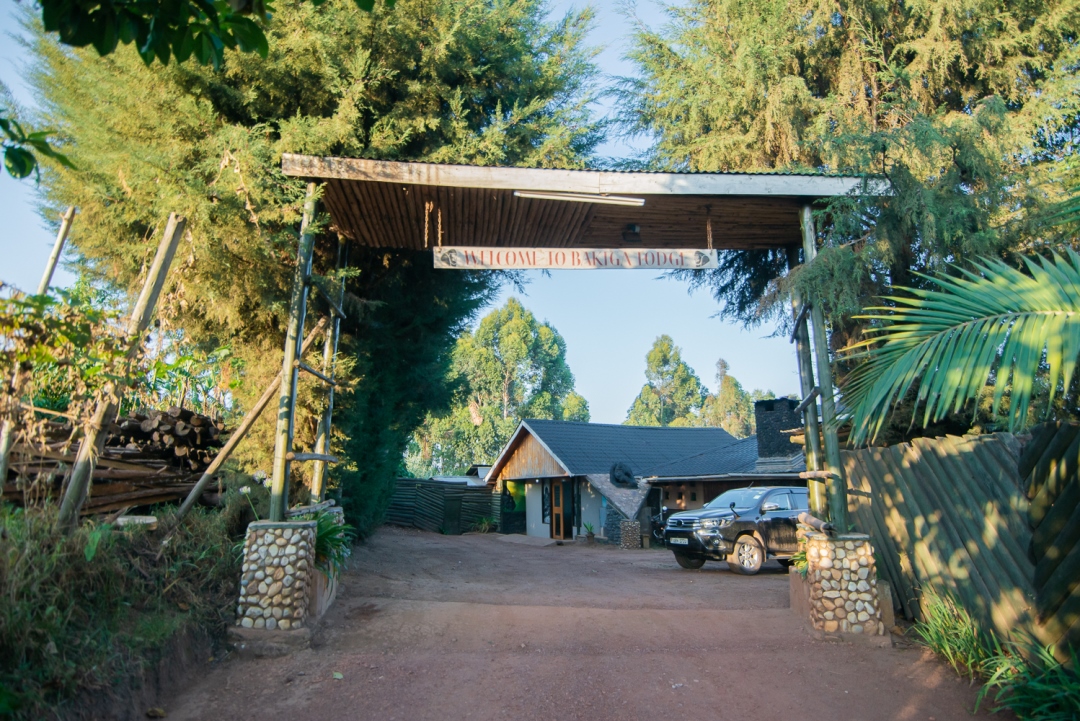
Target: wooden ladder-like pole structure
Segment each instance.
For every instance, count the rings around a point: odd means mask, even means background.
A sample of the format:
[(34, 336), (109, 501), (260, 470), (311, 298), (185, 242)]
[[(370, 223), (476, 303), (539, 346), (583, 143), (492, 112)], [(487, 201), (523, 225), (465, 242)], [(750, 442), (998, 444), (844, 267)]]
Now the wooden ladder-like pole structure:
[[(317, 203), (316, 184), (312, 182), (308, 186), (301, 227), (296, 267), (290, 305), (281, 375), (271, 483), (270, 521), (284, 522), (287, 510), (291, 462), (307, 461), (334, 463), (337, 459), (325, 452), (309, 453), (294, 453), (292, 448), (295, 426), (295, 411), (299, 370), (308, 372), (328, 385), (328, 405), (332, 404), (333, 379), (333, 359), (339, 322), (342, 315), (339, 298), (337, 306), (331, 298), (326, 299), (335, 317), (327, 342), (331, 349), (330, 364), (324, 363), (323, 372), (316, 371), (302, 362), (302, 341), (312, 280), (311, 273), (315, 237), (312, 228)], [(325, 447), (329, 446), (331, 406), (324, 414), (320, 429), (325, 425)]]
[[(827, 334), (823, 311), (818, 303), (810, 302), (810, 314), (812, 326), (812, 341), (817, 363), (818, 386), (821, 398), (821, 420), (823, 433), (825, 462), (828, 473), (826, 480), (829, 519), (838, 532), (845, 533), (848, 529), (846, 487), (840, 456), (839, 442), (837, 434), (835, 401)], [(802, 208), (801, 216), (803, 236), (803, 262), (809, 264), (816, 256), (816, 234), (811, 207), (807, 205)]]
[[(325, 339), (321, 374), (315, 374), (322, 378), (326, 384), (326, 404), (318, 428), (314, 451), (316, 455), (330, 456), (330, 440), (335, 388), (334, 378), (340, 331), (340, 322), (343, 316), (340, 309), (344, 299), (345, 281), (342, 277), (339, 281), (337, 298), (331, 301), (333, 317), (330, 330)], [(326, 460), (320, 459), (314, 462), (311, 486), (311, 502), (317, 504), (324, 500), (325, 490), (325, 478), (328, 465)], [(336, 266), (339, 273), (347, 262), (345, 240), (339, 237)]]
[[(818, 405), (814, 397), (816, 387), (807, 319), (809, 308), (796, 290), (792, 292), (792, 309), (795, 325), (792, 338), (796, 345), (803, 410), (806, 466), (807, 470), (816, 471), (823, 470), (824, 455), (822, 450), (818, 410)], [(825, 485), (820, 479), (810, 479), (808, 483), (810, 509), (814, 516), (821, 518), (827, 514)], [(788, 247), (788, 268), (792, 269), (799, 264), (798, 251), (797, 247)]]

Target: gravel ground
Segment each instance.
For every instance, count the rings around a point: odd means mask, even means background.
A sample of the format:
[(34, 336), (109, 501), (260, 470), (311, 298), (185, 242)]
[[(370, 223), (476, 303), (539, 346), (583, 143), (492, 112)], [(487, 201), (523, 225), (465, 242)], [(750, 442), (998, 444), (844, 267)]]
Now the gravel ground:
[(789, 610), (786, 572), (772, 562), (757, 577), (734, 576), (723, 563), (709, 563), (699, 571), (680, 570), (669, 552), (571, 544), (539, 548), (500, 541), (496, 535), (445, 536), (386, 527), (358, 548), (335, 603), (318, 630), (313, 648), (283, 658), (225, 661), (208, 667), (200, 679), (166, 705), (169, 719), (393, 719), (452, 721), (458, 719), (649, 720), (675, 715), (702, 721), (717, 719), (820, 719), (862, 721), (971, 719), (976, 690), (924, 651), (907, 643), (885, 649), (814, 640)]

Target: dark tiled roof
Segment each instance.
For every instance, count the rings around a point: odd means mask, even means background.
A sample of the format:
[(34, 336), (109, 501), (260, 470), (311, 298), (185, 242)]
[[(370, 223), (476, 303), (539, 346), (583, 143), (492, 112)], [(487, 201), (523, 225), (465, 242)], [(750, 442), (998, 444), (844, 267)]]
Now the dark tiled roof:
[[(656, 468), (668, 466), (678, 467), (678, 462), (701, 456), (721, 452), (728, 446), (746, 444), (746, 440), (738, 441), (723, 429), (715, 428), (650, 427), (530, 419), (523, 422), (532, 432), (565, 466), (571, 475), (607, 474), (616, 462), (626, 463), (636, 476), (653, 476)], [(732, 472), (719, 467), (711, 467), (699, 475)], [(740, 468), (744, 457), (741, 451), (736, 456)], [(751, 463), (756, 459), (756, 440)]]
[(649, 477), (672, 477), (722, 475), (753, 473), (758, 459), (757, 437), (752, 436), (747, 438), (709, 449), (702, 452), (653, 467), (644, 474)]

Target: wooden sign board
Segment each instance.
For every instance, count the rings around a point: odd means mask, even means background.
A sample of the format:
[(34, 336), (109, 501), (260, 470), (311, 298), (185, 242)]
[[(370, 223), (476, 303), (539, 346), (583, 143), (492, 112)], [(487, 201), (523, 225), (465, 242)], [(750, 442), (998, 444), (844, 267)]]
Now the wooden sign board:
[(449, 247), (434, 248), (434, 267), (438, 269), (562, 269), (585, 270), (608, 269), (705, 269), (718, 267), (717, 250), (687, 249), (618, 249)]

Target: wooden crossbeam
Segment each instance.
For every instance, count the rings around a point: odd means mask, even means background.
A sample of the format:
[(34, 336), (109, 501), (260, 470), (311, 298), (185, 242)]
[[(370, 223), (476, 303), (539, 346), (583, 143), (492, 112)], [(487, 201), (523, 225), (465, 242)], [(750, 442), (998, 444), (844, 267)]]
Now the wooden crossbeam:
[(329, 385), (335, 386), (339, 385), (336, 382), (321, 372), (309, 366), (301, 361), (297, 360), (294, 363), (294, 367), (298, 368), (318, 378)]
[(322, 461), (328, 463), (340, 463), (339, 459), (335, 456), (326, 454), (312, 453), (301, 453), (289, 452), (286, 456), (286, 460), (299, 462), (312, 461)]

